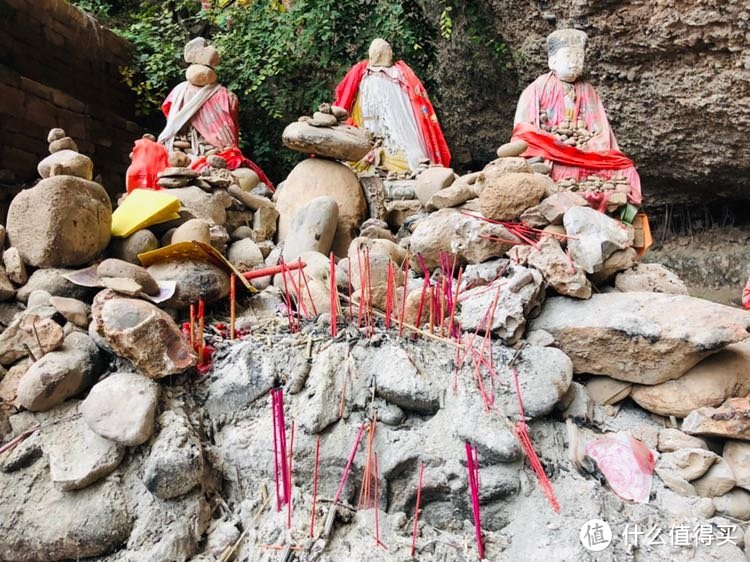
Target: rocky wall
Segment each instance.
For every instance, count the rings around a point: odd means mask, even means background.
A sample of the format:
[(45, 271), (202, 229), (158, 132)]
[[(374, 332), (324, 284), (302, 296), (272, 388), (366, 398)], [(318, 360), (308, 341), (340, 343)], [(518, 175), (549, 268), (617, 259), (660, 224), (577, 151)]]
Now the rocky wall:
[[(646, 205), (681, 202), (697, 203), (729, 197), (750, 199), (750, 147), (744, 137), (750, 122), (750, 48), (747, 3), (739, 0), (662, 0), (643, 2), (576, 0), (520, 1), (480, 0), (467, 3), (452, 2), (452, 33), (438, 42), (439, 63), (433, 75), (439, 84), (440, 117), (454, 154), (454, 164), (466, 166), (491, 159), (494, 149), (510, 137), (517, 98), (525, 86), (546, 70), (545, 36), (556, 29), (573, 26), (589, 34), (587, 61), (588, 77), (602, 97), (622, 150), (635, 161), (642, 176)], [(433, 20), (438, 22), (444, 3), (420, 2)]]
[(0, 0), (0, 84), (0, 128), (3, 132), (0, 147), (0, 171), (3, 184), (27, 182), (37, 178), (36, 163), (47, 154), (46, 132), (55, 127), (63, 127), (76, 142), (81, 151), (91, 155), (95, 165), (95, 175), (100, 173), (111, 194), (120, 190), (133, 140), (142, 134), (141, 128), (133, 121), (134, 98), (120, 76), (118, 67), (127, 63), (131, 54), (130, 45), (63, 0)]

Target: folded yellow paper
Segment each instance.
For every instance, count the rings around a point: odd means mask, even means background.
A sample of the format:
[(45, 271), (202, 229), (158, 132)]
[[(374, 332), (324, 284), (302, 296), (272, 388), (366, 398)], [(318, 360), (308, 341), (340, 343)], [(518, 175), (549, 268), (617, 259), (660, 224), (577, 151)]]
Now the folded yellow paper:
[(137, 189), (130, 193), (122, 203), (114, 212), (112, 216), (112, 237), (125, 237), (140, 229), (156, 224), (179, 218), (180, 201), (166, 191), (161, 190)]

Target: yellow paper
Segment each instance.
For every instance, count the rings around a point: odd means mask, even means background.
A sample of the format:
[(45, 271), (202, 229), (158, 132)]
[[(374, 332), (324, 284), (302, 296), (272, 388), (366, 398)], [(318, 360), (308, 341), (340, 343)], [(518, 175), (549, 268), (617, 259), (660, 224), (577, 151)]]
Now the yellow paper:
[(160, 223), (179, 218), (180, 201), (166, 191), (143, 189), (136, 189), (129, 194), (123, 202), (114, 212), (112, 218), (112, 237), (126, 237), (138, 230)]

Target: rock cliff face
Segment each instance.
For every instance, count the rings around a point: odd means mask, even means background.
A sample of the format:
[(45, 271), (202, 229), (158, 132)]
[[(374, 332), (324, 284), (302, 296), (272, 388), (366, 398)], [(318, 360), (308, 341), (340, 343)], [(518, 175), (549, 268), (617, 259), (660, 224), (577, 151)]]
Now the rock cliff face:
[[(750, 6), (742, 0), (663, 0), (627, 2), (623, 0), (569, 0), (531, 1), (478, 0), (452, 9), (453, 32), (438, 45), (440, 63), (433, 76), (439, 84), (440, 115), (457, 163), (465, 165), (490, 159), (495, 147), (509, 139), (518, 94), (537, 76), (546, 71), (545, 37), (557, 28), (574, 27), (588, 32), (587, 75), (602, 97), (622, 150), (635, 161), (642, 175), (646, 204), (685, 202), (693, 203), (722, 198), (750, 198), (750, 143), (745, 142), (750, 120)], [(431, 17), (439, 19), (441, 8), (422, 3)]]

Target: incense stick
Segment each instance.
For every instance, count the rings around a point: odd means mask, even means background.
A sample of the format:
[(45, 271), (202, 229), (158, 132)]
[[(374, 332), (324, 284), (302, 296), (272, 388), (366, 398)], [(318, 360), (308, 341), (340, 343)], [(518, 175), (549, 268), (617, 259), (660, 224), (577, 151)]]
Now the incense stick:
[(417, 494), (414, 515), (414, 522), (412, 538), (411, 557), (414, 557), (416, 548), (416, 542), (418, 530), (418, 524), (420, 507), (421, 497), (421, 492), (423, 480), (424, 468), (425, 467), (424, 462), (420, 462), (420, 467), (417, 490)]
[(320, 435), (317, 435), (316, 446), (314, 470), (313, 481), (313, 492), (312, 509), (310, 527), (310, 536), (312, 539), (314, 535), (316, 512), (316, 507), (318, 487), (318, 474), (319, 466), (320, 444)]
[(336, 281), (336, 269), (333, 251), (330, 254), (330, 309), (331, 307), (330, 316), (331, 317), (330, 324), (331, 324), (330, 329), (331, 337), (334, 338), (337, 336), (337, 324), (338, 302), (338, 295)]
[(476, 452), (470, 443), (466, 442), (465, 446), (466, 450), (468, 475), (472, 507), (474, 519), (478, 554), (479, 560), (484, 559), (484, 547), (482, 537), (479, 505), (478, 472), (478, 466), (476, 460)]
[(230, 278), (230, 339), (233, 340), (235, 339), (235, 331), (236, 309), (236, 277), (233, 273)]
[(353, 446), (338, 489), (333, 500), (333, 509), (337, 505), (346, 482), (360, 442), (365, 426), (364, 422), (360, 427), (360, 428)]

